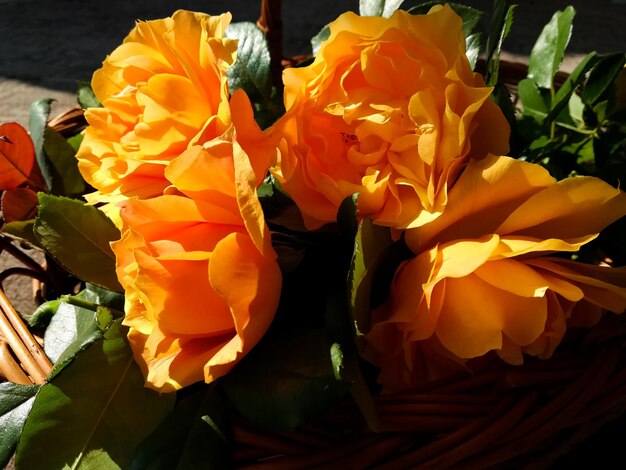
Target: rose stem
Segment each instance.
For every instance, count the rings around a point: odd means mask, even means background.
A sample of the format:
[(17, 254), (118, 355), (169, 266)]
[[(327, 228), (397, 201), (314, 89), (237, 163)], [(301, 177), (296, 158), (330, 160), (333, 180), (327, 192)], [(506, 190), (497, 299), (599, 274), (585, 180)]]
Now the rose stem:
[(257, 22), (257, 26), (262, 30), (265, 35), (268, 42), (271, 60), (270, 65), (273, 84), (277, 87), (278, 91), (282, 94), (282, 65), (281, 63), (283, 56), (282, 19), (282, 0), (262, 0), (261, 9), (261, 15)]

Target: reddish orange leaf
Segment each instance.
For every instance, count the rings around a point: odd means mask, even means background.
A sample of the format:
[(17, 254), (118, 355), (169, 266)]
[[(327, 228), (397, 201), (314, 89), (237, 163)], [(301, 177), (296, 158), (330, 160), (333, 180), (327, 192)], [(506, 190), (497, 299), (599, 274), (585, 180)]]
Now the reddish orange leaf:
[(12, 122), (0, 125), (0, 189), (12, 189), (17, 187), (28, 180), (30, 174), (35, 162), (35, 153), (32, 141), (26, 130), (18, 123)]
[(3, 192), (1, 201), (2, 217), (6, 223), (17, 221), (23, 221), (32, 219), (36, 216), (38, 201), (36, 192), (28, 188), (15, 188), (17, 189), (7, 190)]

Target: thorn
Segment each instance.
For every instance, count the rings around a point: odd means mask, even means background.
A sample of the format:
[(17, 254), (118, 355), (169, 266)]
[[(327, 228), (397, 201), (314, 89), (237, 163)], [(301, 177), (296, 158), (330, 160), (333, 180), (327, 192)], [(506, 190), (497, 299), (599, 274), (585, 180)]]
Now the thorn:
[(5, 142), (9, 142), (7, 143), (13, 144), (13, 143), (8, 137), (1, 135), (0, 136), (0, 140), (4, 141)]

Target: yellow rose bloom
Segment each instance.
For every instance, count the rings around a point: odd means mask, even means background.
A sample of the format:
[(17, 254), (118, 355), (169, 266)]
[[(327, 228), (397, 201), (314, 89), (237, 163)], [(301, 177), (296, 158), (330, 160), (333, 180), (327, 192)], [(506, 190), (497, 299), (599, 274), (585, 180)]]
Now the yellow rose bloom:
[(494, 351), (506, 362), (517, 365), (523, 361), (523, 353), (548, 359), (562, 339), (568, 326), (589, 326), (595, 323), (605, 311), (620, 313), (626, 309), (626, 268), (599, 267), (549, 255), (561, 252), (575, 252), (584, 244), (594, 239), (603, 228), (626, 214), (626, 194), (593, 177), (570, 178), (557, 182), (540, 166), (505, 157), (490, 156), (480, 161), (471, 161), (449, 194), (449, 203), (443, 214), (430, 224), (406, 231), (406, 242), (416, 256), (401, 265), (395, 275), (389, 300), (373, 312), (371, 331), (367, 333), (365, 355), (382, 369), (378, 380), (390, 391), (406, 388), (445, 372), (447, 360), (462, 362)]
[(282, 279), (255, 187), (266, 171), (266, 166), (251, 163), (238, 140), (223, 140), (189, 148), (168, 170), (168, 176), (175, 185), (164, 195), (146, 200), (133, 198), (123, 202), (120, 214), (122, 222), (122, 239), (112, 244), (117, 260), (117, 273), (126, 295), (124, 324), (130, 327), (128, 336), (136, 360), (144, 372), (147, 386), (162, 391), (173, 391), (201, 380), (210, 382), (227, 373), (261, 338), (271, 323), (278, 304)]
[(105, 60), (102, 67), (93, 74), (92, 87), (103, 108), (92, 108), (86, 111), (86, 118), (89, 124), (77, 156), (80, 170), (86, 181), (98, 190), (89, 199), (93, 202), (114, 202), (133, 196), (143, 199), (160, 195), (169, 183), (163, 174), (169, 162), (197, 141), (221, 135), (230, 124), (226, 71), (235, 60), (237, 41), (223, 38), (224, 32), (231, 19), (230, 14), (215, 16), (180, 10), (168, 18), (138, 23), (121, 44)]
[(359, 215), (372, 217), (376, 224), (397, 228), (418, 227), (438, 217), (446, 206), (448, 189), (469, 159), (480, 159), (491, 153), (505, 154), (508, 150), (509, 127), (500, 110), (489, 98), (492, 89), (487, 87), (479, 74), (473, 73), (467, 59), (461, 20), (449, 6), (436, 6), (426, 15), (413, 15), (397, 10), (390, 18), (362, 17), (347, 12), (330, 24), (330, 36), (311, 65), (300, 68), (286, 69), (283, 74), (286, 113), (269, 131), (280, 140), (280, 161), (273, 173), (301, 210), (307, 227), (313, 229), (335, 220), (338, 207), (347, 196), (359, 193)]

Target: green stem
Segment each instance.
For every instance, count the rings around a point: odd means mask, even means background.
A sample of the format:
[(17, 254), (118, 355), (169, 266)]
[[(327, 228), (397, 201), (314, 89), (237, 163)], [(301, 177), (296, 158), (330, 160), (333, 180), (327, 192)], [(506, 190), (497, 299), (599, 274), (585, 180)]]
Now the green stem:
[(86, 300), (80, 297), (72, 295), (64, 295), (60, 297), (61, 301), (75, 306), (84, 308), (89, 310), (96, 311), (98, 306), (98, 304)]
[[(550, 126), (550, 140), (554, 140), (555, 135), (556, 131), (556, 117), (555, 115), (555, 119), (551, 121)], [(551, 105), (552, 106), (554, 106), (555, 92), (553, 80), (550, 85)]]

